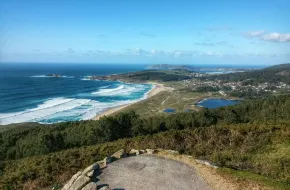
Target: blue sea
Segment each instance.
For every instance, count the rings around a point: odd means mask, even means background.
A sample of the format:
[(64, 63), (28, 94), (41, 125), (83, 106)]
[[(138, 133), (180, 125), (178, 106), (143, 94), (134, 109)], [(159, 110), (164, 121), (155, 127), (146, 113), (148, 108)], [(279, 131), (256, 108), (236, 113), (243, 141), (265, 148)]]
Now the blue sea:
[[(96, 115), (110, 108), (123, 105), (144, 99), (152, 87), (152, 85), (146, 84), (131, 84), (119, 82), (91, 80), (86, 79), (88, 76), (97, 75), (115, 74), (146, 69), (146, 65), (134, 64), (60, 64), (53, 63), (49, 64), (39, 64), (35, 63), (31, 64), (27, 63), (0, 63), (0, 125), (15, 123), (26, 122), (53, 123), (68, 121), (85, 120), (93, 118)], [(63, 75), (59, 78), (44, 76), (51, 73)]]

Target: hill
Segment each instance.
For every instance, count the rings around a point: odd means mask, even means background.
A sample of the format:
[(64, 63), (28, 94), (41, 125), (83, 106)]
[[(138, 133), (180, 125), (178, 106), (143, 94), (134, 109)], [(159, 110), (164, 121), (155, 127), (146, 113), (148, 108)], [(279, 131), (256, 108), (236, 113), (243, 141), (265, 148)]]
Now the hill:
[(89, 79), (94, 80), (109, 80), (114, 81), (118, 80), (126, 82), (134, 82), (132, 83), (151, 81), (163, 82), (172, 81), (177, 81), (189, 79), (191, 78), (191, 72), (190, 72), (186, 70), (169, 70), (165, 71), (157, 70), (145, 70), (143, 71), (133, 72), (122, 74), (113, 75), (99, 76), (93, 76), (89, 77)]
[(290, 63), (286, 64), (284, 64), (272, 66), (264, 69), (245, 72), (233, 73), (220, 75), (212, 76), (208, 77), (208, 79), (222, 80), (226, 82), (235, 82), (240, 81), (252, 85), (260, 83), (277, 83), (281, 82), (285, 83), (289, 85), (290, 83)]

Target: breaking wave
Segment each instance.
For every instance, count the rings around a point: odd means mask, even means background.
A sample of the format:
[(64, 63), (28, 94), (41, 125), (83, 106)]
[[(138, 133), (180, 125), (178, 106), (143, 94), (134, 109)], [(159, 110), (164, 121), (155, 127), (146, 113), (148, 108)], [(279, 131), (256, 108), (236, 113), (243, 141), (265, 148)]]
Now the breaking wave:
[[(89, 96), (73, 98), (69, 98), (61, 97), (49, 99), (39, 104), (34, 108), (27, 109), (23, 111), (10, 113), (0, 113), (0, 125), (4, 125), (14, 123), (28, 122), (51, 123), (56, 123), (60, 122), (69, 121), (85, 120), (90, 119), (94, 117), (98, 114), (108, 109), (132, 103), (140, 100), (146, 97), (147, 93), (150, 89), (150, 86), (146, 85), (141, 85), (120, 83), (117, 87), (115, 83), (114, 85), (101, 86), (98, 91), (89, 93)], [(115, 98), (111, 96), (119, 96)], [(107, 98), (105, 97), (110, 96)]]
[(53, 76), (41, 75), (34, 75), (36, 76), (31, 76), (29, 77), (38, 78), (74, 78), (74, 76), (67, 76), (63, 75), (58, 77)]
[(127, 96), (133, 93), (139, 92), (145, 89), (143, 85), (131, 85), (123, 84), (125, 85), (121, 85), (115, 88), (106, 88), (100, 89), (97, 91), (92, 93), (93, 95), (100, 96)]

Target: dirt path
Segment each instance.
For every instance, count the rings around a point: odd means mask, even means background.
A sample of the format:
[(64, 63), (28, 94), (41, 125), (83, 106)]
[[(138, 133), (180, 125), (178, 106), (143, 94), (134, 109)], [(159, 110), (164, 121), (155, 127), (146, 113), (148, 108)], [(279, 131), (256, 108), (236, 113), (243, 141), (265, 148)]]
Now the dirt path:
[(107, 167), (99, 177), (99, 180), (97, 184), (101, 186), (107, 184), (113, 189), (124, 190), (157, 190), (177, 190), (212, 190), (207, 184), (196, 172), (194, 168), (187, 165), (183, 163), (172, 160), (154, 156), (143, 155), (125, 158), (114, 162)]

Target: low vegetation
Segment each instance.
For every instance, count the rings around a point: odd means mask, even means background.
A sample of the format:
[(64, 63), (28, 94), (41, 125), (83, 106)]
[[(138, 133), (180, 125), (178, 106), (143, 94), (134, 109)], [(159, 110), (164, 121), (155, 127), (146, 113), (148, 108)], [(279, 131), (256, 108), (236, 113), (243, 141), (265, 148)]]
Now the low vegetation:
[[(174, 130), (157, 134), (137, 137), (130, 139), (125, 139), (93, 146), (71, 149), (50, 154), (24, 158), (19, 160), (9, 161), (3, 162), (0, 183), (13, 189), (21, 188), (23, 184), (35, 184), (41, 187), (49, 186), (62, 183), (69, 178), (80, 169), (120, 149), (120, 147), (124, 148), (128, 151), (132, 148), (140, 149), (151, 148), (160, 148), (177, 150), (181, 153), (186, 153), (198, 158), (207, 159), (212, 161), (223, 167), (228, 167), (237, 170), (244, 170), (265, 176), (286, 185), (290, 183), (290, 173), (289, 169), (290, 159), (289, 141), (290, 135), (289, 123), (276, 123), (269, 122), (267, 123), (239, 124), (214, 126), (210, 127), (203, 127), (195, 129), (187, 129), (179, 131)], [(285, 152), (282, 154), (277, 154), (277, 152)]]
[(78, 170), (122, 148), (128, 149), (160, 148), (177, 150), (181, 153), (191, 154), (195, 157), (210, 160), (223, 167), (246, 171), (267, 177), (279, 183), (290, 185), (290, 108), (290, 96), (279, 96), (253, 101), (249, 101), (233, 106), (209, 110), (205, 109), (194, 113), (183, 113), (166, 116), (161, 116), (142, 118), (133, 111), (119, 114), (113, 117), (104, 117), (98, 121), (69, 122), (51, 125), (42, 125), (24, 129), (18, 127), (2, 132), (0, 136), (0, 153), (1, 157), (0, 172), (0, 183), (3, 188), (18, 189), (26, 185), (43, 187), (57, 185), (62, 183)]

